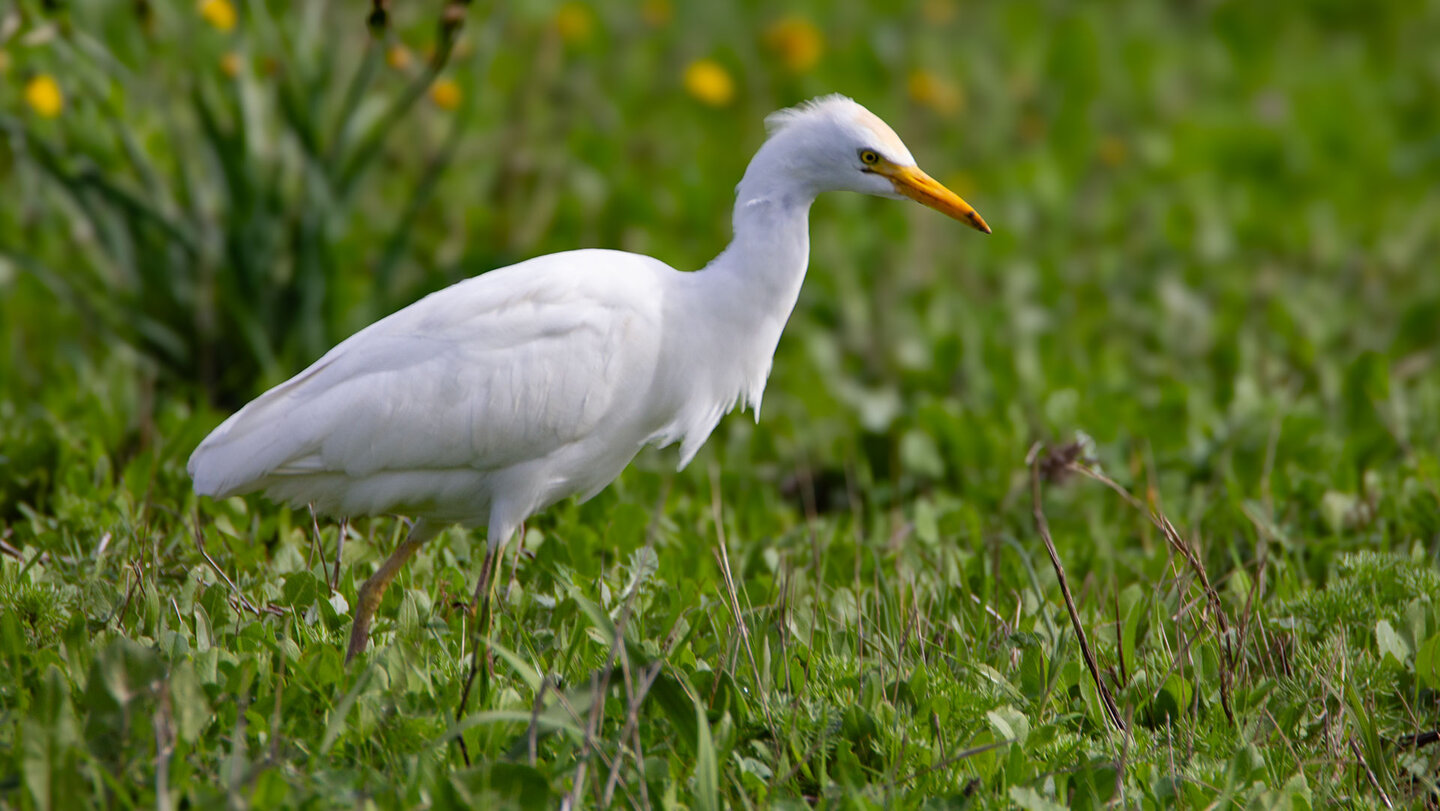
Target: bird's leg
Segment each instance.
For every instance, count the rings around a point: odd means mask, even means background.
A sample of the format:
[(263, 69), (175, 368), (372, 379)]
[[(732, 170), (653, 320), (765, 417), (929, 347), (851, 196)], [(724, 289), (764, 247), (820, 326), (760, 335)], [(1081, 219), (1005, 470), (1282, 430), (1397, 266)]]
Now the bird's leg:
[(518, 564), (524, 549), (526, 533), (526, 528), (524, 522), (521, 522), (518, 530), (516, 546), (512, 558), (512, 568), (509, 579), (507, 582), (504, 599), (508, 601), (509, 594), (516, 580), (516, 576), (518, 569)]
[[(342, 518), (338, 527), (336, 555), (333, 571), (330, 581), (330, 587), (332, 591), (338, 587), (345, 537), (348, 531), (348, 518)], [(403, 558), (400, 562), (404, 562)]]
[(503, 558), (503, 552), (495, 539), (487, 537), (487, 547), (475, 593), (470, 606), (471, 614), (476, 617), (478, 629), (482, 637), (489, 633), (490, 599), (495, 579), (495, 572)]
[(385, 590), (406, 562), (410, 559), (423, 543), (434, 537), (438, 533), (438, 529), (421, 520), (415, 520), (406, 538), (383, 563), (380, 568), (360, 586), (359, 590), (350, 639), (345, 660), (347, 665), (367, 647), (370, 625)]
[[(490, 630), (490, 589), (500, 553), (500, 546), (510, 533), (509, 531), (497, 531), (493, 524), (488, 534), (486, 551), (475, 593), (470, 608), (472, 615), (476, 617), (476, 636), (472, 651), (471, 666), (464, 684), (455, 717), (457, 722), (463, 719), (470, 693), (480, 669), (481, 649), (483, 645), (487, 668), (487, 677), (484, 684), (488, 686), (489, 646), (487, 642)], [(469, 754), (462, 734), (457, 739), (465, 764), (470, 765)], [(482, 685), (482, 703), (488, 687)]]

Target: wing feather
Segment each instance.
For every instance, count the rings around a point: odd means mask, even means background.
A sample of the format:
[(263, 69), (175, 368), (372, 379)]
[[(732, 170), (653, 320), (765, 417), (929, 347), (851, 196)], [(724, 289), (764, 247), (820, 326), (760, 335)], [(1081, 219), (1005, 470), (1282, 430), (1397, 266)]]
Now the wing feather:
[(260, 490), (281, 478), (340, 474), (359, 478), (381, 471), (469, 468), (488, 471), (540, 458), (593, 434), (630, 398), (644, 391), (654, 371), (661, 317), (653, 274), (666, 267), (646, 257), (611, 251), (578, 251), (547, 256), (460, 282), (360, 331), (295, 377), (260, 396), (216, 429), (195, 451), (188, 466), (199, 493), (224, 496)]

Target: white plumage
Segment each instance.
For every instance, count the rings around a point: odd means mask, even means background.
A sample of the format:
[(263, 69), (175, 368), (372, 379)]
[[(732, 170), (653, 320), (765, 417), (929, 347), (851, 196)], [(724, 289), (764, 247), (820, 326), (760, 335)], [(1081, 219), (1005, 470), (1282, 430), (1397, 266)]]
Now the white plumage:
[(917, 169), (902, 142), (881, 120), (848, 98), (832, 96), (769, 117), (770, 135), (738, 185), (731, 246), (700, 272), (679, 272), (650, 257), (608, 250), (584, 250), (548, 255), (483, 274), (437, 292), (353, 335), (294, 378), (268, 391), (224, 422), (194, 451), (188, 467), (198, 493), (221, 497), (260, 491), (273, 499), (339, 516), (401, 513), (419, 518), (408, 539), (362, 588), (349, 655), (362, 651), (379, 595), (419, 544), (448, 524), (488, 525), (488, 549), (476, 597), (485, 590), (494, 552), (527, 516), (571, 495), (592, 496), (615, 478), (644, 445), (680, 443), (680, 466), (691, 459), (723, 415), (740, 403), (758, 409), (779, 336), (796, 302), (808, 261), (807, 216), (815, 194), (835, 189), (913, 198), (989, 232), (975, 210)]

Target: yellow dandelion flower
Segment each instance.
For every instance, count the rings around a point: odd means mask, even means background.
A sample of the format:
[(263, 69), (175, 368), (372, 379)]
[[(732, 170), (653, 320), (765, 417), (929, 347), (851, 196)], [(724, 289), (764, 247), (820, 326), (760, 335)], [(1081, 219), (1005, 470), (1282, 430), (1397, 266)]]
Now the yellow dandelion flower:
[(64, 105), (64, 97), (60, 87), (54, 78), (47, 74), (39, 74), (29, 81), (25, 88), (24, 96), (27, 104), (40, 116), (46, 118), (53, 118), (59, 115)]
[(788, 16), (773, 23), (764, 33), (764, 42), (789, 70), (796, 73), (804, 72), (814, 67), (821, 57), (824, 47), (823, 35), (811, 21), (799, 16)]
[(202, 0), (199, 7), (199, 14), (216, 29), (227, 32), (235, 27), (237, 20), (237, 13), (233, 4), (228, 0)]
[(462, 97), (462, 92), (459, 86), (454, 80), (441, 78), (435, 81), (430, 88), (429, 94), (432, 102), (439, 107), (446, 110), (454, 110), (458, 108)]
[(964, 106), (964, 96), (961, 88), (944, 77), (928, 71), (918, 69), (911, 72), (907, 81), (907, 92), (912, 101), (944, 115), (950, 115), (960, 112)]
[(922, 5), (922, 16), (928, 22), (934, 24), (942, 24), (950, 22), (956, 17), (958, 11), (957, 4), (952, 0), (926, 0)]
[(1097, 149), (1099, 159), (1105, 165), (1112, 168), (1118, 166), (1124, 162), (1128, 154), (1126, 143), (1121, 139), (1111, 134), (1101, 139)]
[(243, 64), (240, 55), (232, 51), (224, 54), (221, 58), (220, 63), (220, 67), (223, 73), (230, 78), (234, 78), (238, 76), (241, 70)]
[(594, 17), (589, 7), (581, 2), (565, 2), (557, 11), (552, 21), (553, 26), (563, 41), (569, 44), (582, 44), (590, 38), (594, 25)]
[(683, 78), (684, 87), (690, 95), (705, 104), (715, 107), (725, 106), (733, 99), (735, 92), (734, 82), (728, 72), (716, 61), (709, 59), (702, 59), (692, 62), (686, 69)]
[(644, 0), (641, 9), (641, 16), (644, 22), (653, 27), (658, 27), (669, 23), (673, 16), (673, 10), (670, 0)]
[(396, 44), (387, 50), (386, 55), (386, 62), (392, 69), (399, 70), (404, 70), (408, 68), (412, 61), (412, 54), (404, 45)]

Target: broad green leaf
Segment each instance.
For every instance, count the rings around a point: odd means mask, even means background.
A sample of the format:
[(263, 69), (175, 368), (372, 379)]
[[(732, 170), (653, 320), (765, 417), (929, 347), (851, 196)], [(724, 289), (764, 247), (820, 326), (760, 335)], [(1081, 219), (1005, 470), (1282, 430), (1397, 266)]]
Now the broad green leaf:
[(1440, 689), (1440, 633), (1423, 642), (1417, 652), (1415, 666), (1416, 675), (1422, 684), (1432, 689)]
[(1396, 666), (1403, 666), (1407, 660), (1410, 654), (1409, 646), (1394, 629), (1388, 620), (1381, 619), (1377, 622), (1375, 630), (1376, 639), (1381, 659)]
[(314, 603), (325, 590), (325, 585), (315, 575), (308, 571), (300, 570), (286, 576), (282, 590), (282, 603), (293, 608), (302, 609)]
[(176, 733), (180, 740), (193, 744), (213, 718), (213, 710), (197, 677), (192, 662), (184, 660), (170, 673), (169, 684), (171, 710), (176, 726)]

